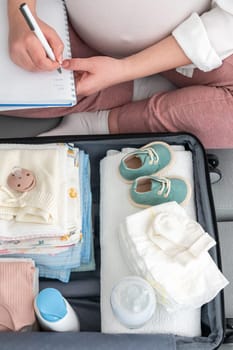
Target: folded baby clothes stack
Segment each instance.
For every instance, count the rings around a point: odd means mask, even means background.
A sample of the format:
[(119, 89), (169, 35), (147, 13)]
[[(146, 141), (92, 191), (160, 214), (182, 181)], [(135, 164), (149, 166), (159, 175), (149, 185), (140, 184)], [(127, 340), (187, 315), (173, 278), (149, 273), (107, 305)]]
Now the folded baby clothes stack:
[(30, 259), (10, 259), (0, 259), (0, 293), (1, 297), (0, 302), (0, 331), (23, 331), (27, 328), (32, 327), (36, 320), (35, 317), (33, 304), (35, 296), (38, 292), (38, 276), (34, 262)]
[(120, 237), (121, 247), (131, 271), (144, 277), (155, 289), (159, 303), (165, 307), (169, 312), (185, 309), (194, 309), (200, 307), (214, 298), (228, 283), (226, 279), (219, 270), (207, 251), (211, 247), (215, 244), (214, 240), (196, 223), (188, 217), (185, 211), (180, 205), (175, 202), (171, 202), (152, 207), (127, 217), (120, 229)]
[[(0, 145), (0, 163), (3, 170), (0, 177), (0, 255), (11, 257), (32, 258), (38, 267), (40, 276), (59, 279), (64, 282), (68, 282), (72, 269), (77, 269), (82, 265), (83, 269), (94, 269), (95, 267), (92, 251), (91, 200), (89, 157), (72, 144), (64, 144), (29, 145)], [(33, 185), (27, 181), (31, 175), (33, 179)], [(82, 256), (86, 257), (85, 261), (80, 260)], [(18, 185), (22, 191), (16, 190)], [(24, 192), (25, 182), (27, 186)]]

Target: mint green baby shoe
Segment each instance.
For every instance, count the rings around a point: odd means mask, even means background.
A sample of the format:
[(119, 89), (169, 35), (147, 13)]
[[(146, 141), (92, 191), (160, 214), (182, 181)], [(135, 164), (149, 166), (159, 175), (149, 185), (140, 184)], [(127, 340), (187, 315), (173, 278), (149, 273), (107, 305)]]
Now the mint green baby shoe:
[(180, 177), (167, 177), (147, 176), (143, 176), (136, 179), (133, 183), (130, 189), (130, 196), (132, 201), (134, 205), (141, 207), (146, 207), (161, 204), (166, 202), (175, 201), (180, 204), (186, 204), (190, 198), (191, 194), (191, 185), (184, 179)]
[(167, 143), (163, 142), (152, 142), (135, 151), (129, 153), (124, 156), (121, 161), (119, 167), (119, 171), (122, 177), (128, 182), (130, 182), (141, 176), (156, 174), (156, 175), (162, 171), (169, 166), (170, 166), (173, 159), (173, 151)]

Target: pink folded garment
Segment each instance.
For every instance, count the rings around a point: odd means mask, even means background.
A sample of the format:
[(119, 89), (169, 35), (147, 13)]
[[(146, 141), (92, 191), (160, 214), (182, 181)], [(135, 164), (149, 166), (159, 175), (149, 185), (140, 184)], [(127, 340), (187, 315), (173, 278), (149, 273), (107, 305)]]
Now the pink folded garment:
[(16, 259), (10, 261), (10, 259), (1, 259), (0, 264), (0, 331), (18, 331), (27, 326), (32, 325), (35, 321), (35, 317), (33, 305), (34, 297), (34, 287), (35, 267), (33, 262)]

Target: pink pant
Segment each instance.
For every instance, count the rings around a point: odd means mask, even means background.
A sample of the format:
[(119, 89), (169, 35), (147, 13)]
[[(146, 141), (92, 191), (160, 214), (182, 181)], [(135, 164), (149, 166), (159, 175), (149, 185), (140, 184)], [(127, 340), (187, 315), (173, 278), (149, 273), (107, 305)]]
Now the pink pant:
[[(197, 136), (202, 142), (206, 148), (229, 148), (233, 147), (233, 55), (225, 59), (221, 67), (210, 72), (206, 73), (200, 71), (196, 69), (192, 78), (187, 78), (173, 70), (164, 73), (164, 76), (176, 85), (178, 89), (174, 91), (164, 92), (155, 95), (148, 99), (142, 101), (132, 102), (133, 82), (124, 83), (111, 87), (91, 96), (85, 97), (79, 96), (79, 101), (77, 105), (71, 108), (58, 108), (38, 109), (11, 111), (1, 114), (15, 116), (44, 118), (64, 116), (68, 114), (76, 112), (91, 111), (116, 108), (115, 112), (120, 133), (161, 132), (174, 132), (178, 131), (191, 133)], [(87, 47), (74, 32), (72, 28), (70, 29), (73, 57), (89, 57), (98, 54), (98, 53)]]
[(131, 103), (117, 109), (115, 114), (118, 120), (119, 133), (159, 132), (188, 132), (194, 134), (199, 138), (206, 148), (233, 148), (233, 55), (224, 60), (223, 65), (219, 68), (207, 73), (202, 72), (196, 69), (192, 78), (187, 78), (173, 70), (162, 74), (177, 86), (177, 90), (156, 94), (150, 98), (145, 100)]

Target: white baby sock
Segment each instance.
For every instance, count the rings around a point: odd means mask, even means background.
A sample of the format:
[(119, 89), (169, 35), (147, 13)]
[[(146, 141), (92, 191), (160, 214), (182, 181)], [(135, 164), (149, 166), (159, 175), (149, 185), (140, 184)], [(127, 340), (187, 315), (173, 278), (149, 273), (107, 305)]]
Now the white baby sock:
[(108, 118), (109, 110), (101, 110), (103, 111), (92, 112), (88, 112), (74, 113), (64, 117), (59, 125), (55, 128), (47, 132), (43, 133), (37, 136), (43, 136), (64, 135), (74, 135), (74, 134), (78, 135), (101, 134), (109, 134), (108, 122)]

